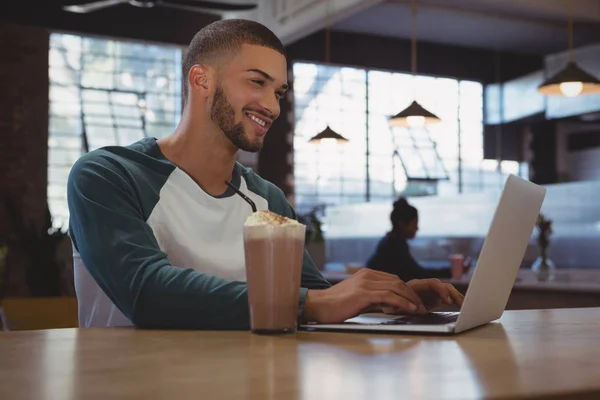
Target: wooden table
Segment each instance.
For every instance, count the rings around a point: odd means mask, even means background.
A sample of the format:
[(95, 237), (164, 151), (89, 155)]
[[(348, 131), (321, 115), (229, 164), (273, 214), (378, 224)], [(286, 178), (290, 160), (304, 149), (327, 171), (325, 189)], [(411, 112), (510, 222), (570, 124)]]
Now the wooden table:
[(499, 323), (490, 324), (454, 337), (432, 336), (301, 332), (286, 336), (261, 336), (243, 332), (151, 331), (131, 329), (67, 329), (0, 333), (0, 399), (184, 399), (387, 399), (410, 398), (459, 399), (570, 395), (579, 398), (600, 398), (600, 308), (506, 312)]

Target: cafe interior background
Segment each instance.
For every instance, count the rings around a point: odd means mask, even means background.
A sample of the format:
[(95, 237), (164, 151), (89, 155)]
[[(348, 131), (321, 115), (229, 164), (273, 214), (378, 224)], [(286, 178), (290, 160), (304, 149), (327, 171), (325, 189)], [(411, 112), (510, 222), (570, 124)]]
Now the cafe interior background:
[[(84, 153), (106, 145), (126, 145), (147, 136), (161, 138), (173, 132), (181, 114), (181, 60), (191, 37), (206, 24), (224, 18), (249, 18), (264, 23), (278, 35), (287, 47), (289, 91), (281, 103), (282, 114), (268, 133), (263, 150), (257, 154), (241, 153), (238, 160), (281, 188), (310, 230), (306, 247), (325, 276), (340, 280), (364, 264), (379, 240), (390, 229), (389, 216), (394, 199), (404, 195), (420, 212), (420, 231), (410, 243), (412, 254), (427, 268), (445, 267), (451, 254), (460, 253), (472, 259), (471, 274), (505, 180), (512, 173), (548, 188), (541, 214), (551, 221), (551, 231), (534, 230), (507, 308), (512, 309), (600, 306), (600, 207), (597, 202), (600, 185), (600, 3), (595, 0), (294, 0), (220, 0), (219, 10), (204, 9), (200, 1), (169, 0), (161, 5), (148, 1), (113, 1), (96, 10), (68, 6), (78, 1), (7, 0), (0, 5), (0, 131), (0, 306), (3, 330), (77, 326), (65, 185), (72, 164)], [(543, 277), (532, 265), (540, 264), (540, 255), (553, 269)], [(251, 11), (223, 11), (232, 3), (250, 5)], [(539, 236), (547, 234), (551, 244), (541, 250)]]

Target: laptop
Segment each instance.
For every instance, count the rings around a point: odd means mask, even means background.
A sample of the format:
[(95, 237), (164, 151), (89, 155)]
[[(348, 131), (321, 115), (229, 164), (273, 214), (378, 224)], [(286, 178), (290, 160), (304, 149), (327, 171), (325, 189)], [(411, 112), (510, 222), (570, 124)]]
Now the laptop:
[(402, 332), (456, 334), (486, 324), (500, 318), (504, 310), (526, 250), (546, 193), (546, 188), (510, 174), (506, 181), (480, 254), (479, 259), (466, 293), (460, 312), (432, 312), (425, 315), (393, 315), (381, 313), (366, 313), (337, 324), (310, 323), (301, 325), (302, 329), (337, 331), (367, 331), (387, 333)]

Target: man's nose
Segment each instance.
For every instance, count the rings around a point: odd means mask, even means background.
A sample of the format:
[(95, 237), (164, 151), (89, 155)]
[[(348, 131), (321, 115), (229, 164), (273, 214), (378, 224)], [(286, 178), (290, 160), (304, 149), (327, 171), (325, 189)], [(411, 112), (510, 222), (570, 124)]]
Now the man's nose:
[(264, 97), (261, 102), (261, 106), (268, 115), (268, 116), (274, 120), (279, 116), (280, 112), (280, 107), (279, 100), (275, 94), (271, 92), (271, 94)]

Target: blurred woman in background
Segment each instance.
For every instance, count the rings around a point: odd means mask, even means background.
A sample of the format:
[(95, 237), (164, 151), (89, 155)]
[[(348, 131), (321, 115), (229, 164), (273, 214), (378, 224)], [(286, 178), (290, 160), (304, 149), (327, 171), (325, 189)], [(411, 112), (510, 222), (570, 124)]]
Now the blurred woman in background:
[(417, 209), (409, 204), (405, 198), (401, 197), (394, 204), (390, 217), (392, 225), (392, 230), (385, 235), (379, 242), (375, 252), (368, 260), (366, 267), (375, 270), (397, 275), (402, 280), (407, 282), (413, 279), (438, 278), (451, 278), (451, 268), (435, 269), (426, 269), (420, 266), (416, 260), (411, 255), (407, 240), (415, 238), (418, 228), (418, 213)]

